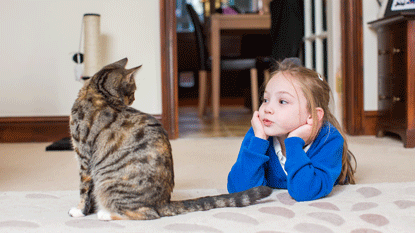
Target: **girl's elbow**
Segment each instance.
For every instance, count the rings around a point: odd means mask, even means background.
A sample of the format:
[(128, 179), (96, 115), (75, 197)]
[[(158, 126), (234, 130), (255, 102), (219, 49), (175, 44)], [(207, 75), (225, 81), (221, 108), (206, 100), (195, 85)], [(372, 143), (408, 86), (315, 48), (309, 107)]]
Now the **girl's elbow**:
[(242, 179), (238, 178), (233, 178), (230, 176), (229, 175), (227, 185), (227, 189), (229, 193), (234, 193), (242, 191), (244, 191), (246, 184)]
[(311, 201), (324, 197), (328, 195), (330, 191), (328, 189), (320, 188), (322, 187), (315, 189), (308, 189), (304, 187), (303, 188), (299, 187), (295, 188), (289, 188), (288, 190), (289, 194), (294, 200), (298, 202)]
[(318, 199), (322, 197), (324, 197), (324, 195), (312, 195), (308, 194), (305, 192), (301, 193), (297, 192), (291, 192), (289, 191), (290, 196), (296, 201), (299, 202), (312, 201)]
[(228, 193), (233, 193), (237, 192), (234, 186), (231, 182), (228, 181), (227, 187)]
[(295, 192), (288, 190), (289, 194), (295, 201), (300, 202), (308, 201), (313, 200), (312, 198), (305, 195), (304, 194), (304, 193)]

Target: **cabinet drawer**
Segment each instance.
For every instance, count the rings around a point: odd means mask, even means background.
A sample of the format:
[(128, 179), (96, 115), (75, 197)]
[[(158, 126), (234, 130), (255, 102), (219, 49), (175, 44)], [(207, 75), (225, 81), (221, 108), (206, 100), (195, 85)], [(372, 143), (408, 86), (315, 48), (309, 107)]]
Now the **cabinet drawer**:
[(405, 56), (406, 58), (406, 39), (405, 34), (406, 28), (405, 24), (399, 24), (392, 27), (385, 27), (381, 30), (378, 31), (378, 91), (379, 98), (378, 101), (378, 109), (383, 116), (396, 120), (404, 118), (406, 114), (406, 83), (407, 77)]

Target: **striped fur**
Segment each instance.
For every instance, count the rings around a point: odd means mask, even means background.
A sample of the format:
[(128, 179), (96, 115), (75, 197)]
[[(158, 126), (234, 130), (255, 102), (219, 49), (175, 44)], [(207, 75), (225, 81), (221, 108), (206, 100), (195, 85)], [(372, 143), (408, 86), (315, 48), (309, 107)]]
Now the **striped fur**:
[(134, 73), (140, 66), (129, 70), (125, 69), (127, 58), (104, 67), (84, 84), (72, 108), (70, 120), (70, 130), (73, 144), (79, 163), (80, 185), (80, 194), (81, 200), (77, 208), (70, 209), (70, 216), (84, 216), (95, 212), (99, 209), (108, 214), (98, 214), (103, 220), (114, 219), (134, 219), (139, 220), (152, 219), (184, 213), (215, 208), (250, 205), (256, 201), (269, 195), (272, 190), (267, 187), (258, 187), (239, 193), (173, 202), (170, 199), (174, 184), (172, 151), (167, 134), (160, 123), (153, 117), (130, 107), (134, 99), (135, 86)]

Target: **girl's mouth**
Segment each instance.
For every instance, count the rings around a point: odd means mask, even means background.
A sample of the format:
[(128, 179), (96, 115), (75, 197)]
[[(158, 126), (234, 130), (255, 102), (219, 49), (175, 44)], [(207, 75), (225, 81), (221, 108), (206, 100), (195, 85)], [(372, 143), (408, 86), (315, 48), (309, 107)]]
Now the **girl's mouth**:
[(273, 122), (267, 119), (264, 119), (263, 122), (264, 126), (267, 126), (268, 127), (272, 125), (273, 123)]

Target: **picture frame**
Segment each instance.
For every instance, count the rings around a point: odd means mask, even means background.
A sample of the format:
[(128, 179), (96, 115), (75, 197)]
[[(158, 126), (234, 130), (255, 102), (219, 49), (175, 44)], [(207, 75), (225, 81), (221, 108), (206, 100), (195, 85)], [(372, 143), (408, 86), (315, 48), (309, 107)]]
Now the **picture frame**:
[(384, 16), (385, 17), (396, 15), (401, 13), (402, 12), (415, 12), (415, 0), (388, 0), (386, 3), (386, 7), (385, 11)]

